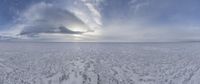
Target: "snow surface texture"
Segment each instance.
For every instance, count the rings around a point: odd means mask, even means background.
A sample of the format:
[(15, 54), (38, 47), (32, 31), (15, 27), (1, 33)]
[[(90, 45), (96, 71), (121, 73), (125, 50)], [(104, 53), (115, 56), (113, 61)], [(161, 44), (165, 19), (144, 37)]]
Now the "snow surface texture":
[(200, 84), (200, 43), (137, 43), (133, 44), (113, 43), (115, 44), (107, 43), (0, 43), (0, 84)]

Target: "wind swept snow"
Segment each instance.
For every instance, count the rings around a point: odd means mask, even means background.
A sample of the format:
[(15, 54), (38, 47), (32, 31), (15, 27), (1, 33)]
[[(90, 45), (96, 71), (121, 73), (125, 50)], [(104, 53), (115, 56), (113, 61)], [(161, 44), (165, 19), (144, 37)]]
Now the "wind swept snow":
[(129, 44), (121, 43), (113, 43), (115, 44), (107, 43), (0, 43), (0, 84), (200, 84), (200, 43), (137, 43)]

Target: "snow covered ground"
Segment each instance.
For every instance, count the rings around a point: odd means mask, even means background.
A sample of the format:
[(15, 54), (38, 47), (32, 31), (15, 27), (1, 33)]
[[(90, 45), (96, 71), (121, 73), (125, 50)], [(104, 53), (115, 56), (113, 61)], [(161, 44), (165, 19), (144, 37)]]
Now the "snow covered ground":
[(200, 43), (132, 43), (134, 44), (129, 43), (125, 44), (125, 43), (67, 43), (0, 43), (0, 84), (200, 84)]

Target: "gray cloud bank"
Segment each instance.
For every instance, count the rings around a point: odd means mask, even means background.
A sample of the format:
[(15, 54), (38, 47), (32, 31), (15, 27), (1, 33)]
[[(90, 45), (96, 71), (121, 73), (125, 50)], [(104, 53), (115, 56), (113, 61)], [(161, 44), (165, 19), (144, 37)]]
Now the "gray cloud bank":
[[(81, 34), (85, 32), (76, 31), (73, 31), (63, 26), (57, 27), (59, 28), (54, 28), (50, 26), (49, 27), (47, 26), (40, 26), (42, 25), (38, 26), (28, 27), (22, 30), (19, 35), (23, 35), (32, 36), (42, 33), (54, 33), (69, 34)], [(41, 28), (39, 30), (36, 28)]]

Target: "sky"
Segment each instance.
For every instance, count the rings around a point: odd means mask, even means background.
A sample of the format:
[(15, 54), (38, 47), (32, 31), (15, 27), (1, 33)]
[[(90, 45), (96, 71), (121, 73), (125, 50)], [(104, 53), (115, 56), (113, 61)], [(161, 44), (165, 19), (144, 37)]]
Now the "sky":
[(200, 1), (198, 0), (0, 0), (0, 40), (27, 41), (35, 41), (70, 42), (154, 42), (189, 41), (200, 41)]

